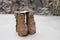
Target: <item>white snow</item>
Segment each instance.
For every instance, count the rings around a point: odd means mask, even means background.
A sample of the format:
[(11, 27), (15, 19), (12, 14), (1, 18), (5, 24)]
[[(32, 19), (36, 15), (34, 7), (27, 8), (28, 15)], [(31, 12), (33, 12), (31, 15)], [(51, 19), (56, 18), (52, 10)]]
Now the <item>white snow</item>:
[(18, 36), (15, 30), (16, 28), (15, 27), (16, 23), (15, 20), (15, 16), (12, 14), (6, 14), (4, 15), (0, 14), (0, 40), (60, 40), (60, 16), (45, 16), (35, 15), (36, 27), (36, 34), (32, 35), (29, 35), (25, 37), (22, 37)]

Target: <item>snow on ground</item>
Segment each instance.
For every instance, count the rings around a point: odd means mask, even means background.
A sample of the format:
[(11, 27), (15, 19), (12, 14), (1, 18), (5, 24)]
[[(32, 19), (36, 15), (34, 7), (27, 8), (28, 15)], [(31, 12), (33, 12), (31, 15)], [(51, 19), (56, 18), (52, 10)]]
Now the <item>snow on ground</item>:
[(16, 25), (15, 18), (13, 14), (9, 14), (3, 15), (1, 13), (0, 18), (0, 40), (60, 40), (60, 17), (58, 16), (45, 16), (35, 15), (36, 26), (36, 30), (37, 30), (36, 34), (32, 35), (29, 35), (25, 37), (22, 37), (18, 36), (15, 30), (16, 29), (15, 26)]

